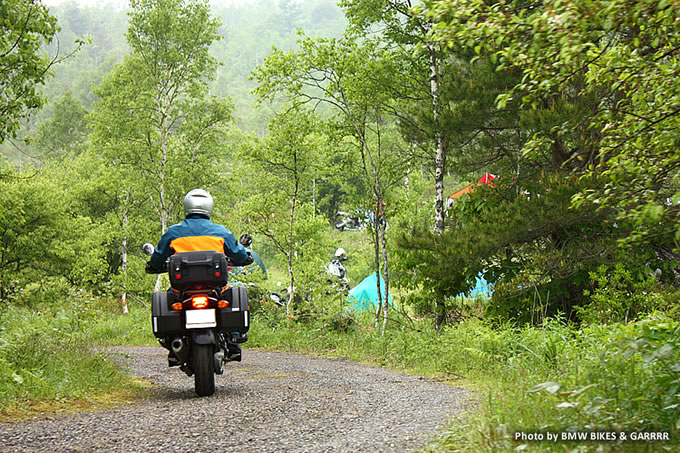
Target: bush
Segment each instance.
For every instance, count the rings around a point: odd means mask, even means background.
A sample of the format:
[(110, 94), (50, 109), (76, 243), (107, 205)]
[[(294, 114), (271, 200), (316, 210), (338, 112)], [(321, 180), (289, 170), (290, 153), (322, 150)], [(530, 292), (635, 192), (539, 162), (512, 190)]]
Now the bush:
[[(647, 319), (626, 325), (592, 326), (577, 330), (553, 320), (541, 328), (528, 327), (523, 329), (499, 328), (493, 336), (488, 332), (479, 332), (474, 363), (485, 363), (488, 367), (485, 373), (477, 374), (478, 380), (486, 384), (480, 407), (465, 423), (454, 425), (442, 444), (446, 450), (467, 451), (513, 451), (530, 447), (534, 450), (566, 451), (564, 442), (536, 442), (523, 446), (512, 438), (515, 432), (560, 431), (581, 431), (666, 432), (676, 447), (680, 423), (680, 324), (663, 315), (653, 315)], [(578, 451), (634, 451), (655, 450), (654, 445), (591, 442), (580, 443)], [(490, 361), (486, 355), (494, 349), (496, 361)]]
[(621, 264), (617, 264), (614, 269), (610, 269), (606, 266), (600, 266), (596, 272), (591, 272), (590, 276), (595, 287), (593, 291), (587, 290), (583, 292), (586, 300), (583, 307), (574, 307), (580, 319), (588, 323), (600, 323), (627, 322), (657, 309), (662, 309), (666, 304), (664, 297), (658, 292), (659, 284), (656, 279), (651, 275), (644, 278), (634, 278), (631, 271), (627, 269)]
[(27, 400), (62, 400), (80, 397), (104, 390), (108, 390), (129, 380), (101, 353), (97, 353), (91, 348), (85, 333), (93, 318), (87, 310), (81, 307), (47, 310), (40, 312), (8, 306), (3, 309), (0, 319), (0, 409), (5, 409), (18, 405), (24, 405)]

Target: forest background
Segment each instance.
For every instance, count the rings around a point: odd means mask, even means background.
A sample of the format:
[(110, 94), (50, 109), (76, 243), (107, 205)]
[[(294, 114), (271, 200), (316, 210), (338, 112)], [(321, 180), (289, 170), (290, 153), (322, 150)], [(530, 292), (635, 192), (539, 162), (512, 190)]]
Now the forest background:
[[(207, 187), (217, 202), (214, 219), (237, 233), (248, 232), (269, 270), (269, 280), (256, 273), (237, 277), (250, 283), (255, 323), (249, 344), (348, 356), (440, 377), (475, 389), (477, 406), (431, 447), (475, 451), (521, 448), (513, 432), (547, 430), (664, 431), (673, 441), (663, 444), (605, 443), (534, 444), (532, 448), (612, 449), (673, 448), (680, 428), (680, 328), (678, 322), (678, 162), (680, 5), (669, 1), (489, 2), (466, 0), (416, 3), (402, 0), (320, 1), (262, 1), (228, 4), (173, 0), (132, 0), (128, 6), (63, 4), (49, 8), (24, 0), (6, 0), (0, 4), (2, 111), (0, 186), (0, 303), (0, 369), (3, 412), (13, 418), (38, 404), (80, 400), (106, 388), (110, 397), (131, 381), (83, 345), (150, 342), (148, 303), (154, 282), (145, 274), (141, 246), (181, 219), (181, 201), (188, 188)], [(379, 303), (374, 312), (357, 311), (330, 283), (324, 266), (338, 247), (346, 249), (351, 286), (376, 271), (387, 283), (377, 289), (382, 299), (392, 296), (395, 304)], [(359, 231), (334, 230), (338, 210), (356, 214), (367, 225)], [(452, 204), (446, 198), (487, 173), (497, 175), (493, 185), (482, 185)], [(482, 277), (493, 286), (493, 295), (475, 298), (471, 291)], [(267, 294), (288, 287), (284, 306), (272, 304)]]

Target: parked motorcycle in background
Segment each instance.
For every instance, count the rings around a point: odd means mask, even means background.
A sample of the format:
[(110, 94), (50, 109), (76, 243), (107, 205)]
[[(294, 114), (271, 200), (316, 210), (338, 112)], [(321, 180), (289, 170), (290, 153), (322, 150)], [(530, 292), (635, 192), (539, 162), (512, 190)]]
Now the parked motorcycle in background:
[(357, 231), (365, 229), (365, 223), (362, 219), (363, 216), (360, 216), (360, 211), (356, 211), (354, 214), (348, 212), (342, 211), (338, 211), (336, 214), (336, 219), (334, 223), (335, 228), (341, 231)]
[(326, 267), (327, 272), (330, 274), (331, 278), (328, 280), (332, 288), (338, 291), (348, 292), (350, 289), (349, 281), (346, 270), (343, 263), (347, 258), (344, 248), (338, 248), (330, 262)]
[[(215, 390), (215, 374), (222, 374), (224, 364), (228, 361), (241, 361), (241, 351), (238, 344), (247, 341), (250, 319), (247, 290), (243, 286), (231, 287), (227, 285), (230, 262), (224, 254), (214, 251), (194, 251), (178, 253), (171, 256), (163, 269), (156, 273), (168, 272), (172, 289), (164, 292), (154, 292), (152, 298), (152, 326), (154, 334), (164, 348), (169, 350), (168, 363), (170, 367), (178, 367), (189, 376), (194, 376), (195, 391), (198, 396), (211, 396)], [(144, 253), (151, 255), (155, 247), (148, 243), (143, 246)]]

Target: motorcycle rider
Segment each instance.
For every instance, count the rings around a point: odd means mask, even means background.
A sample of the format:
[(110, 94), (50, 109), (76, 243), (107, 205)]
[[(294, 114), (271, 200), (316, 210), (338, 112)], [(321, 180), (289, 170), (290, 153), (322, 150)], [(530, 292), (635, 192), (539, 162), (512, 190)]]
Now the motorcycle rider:
[(213, 210), (213, 200), (210, 194), (202, 189), (195, 189), (188, 192), (184, 199), (184, 209), (185, 219), (182, 223), (171, 226), (162, 236), (151, 257), (147, 264), (151, 269), (160, 270), (170, 255), (179, 252), (213, 250), (223, 253), (231, 258), (234, 263), (239, 266), (251, 264), (252, 260), (243, 245), (238, 242), (233, 233), (223, 226), (214, 223), (210, 220)]
[[(223, 226), (214, 223), (210, 220), (213, 210), (213, 200), (211, 195), (203, 189), (193, 189), (186, 194), (183, 205), (185, 218), (183, 222), (172, 226), (164, 233), (146, 265), (148, 271), (157, 271), (163, 268), (167, 259), (173, 254), (182, 252), (214, 250), (223, 253), (232, 259), (235, 265), (244, 266), (252, 263), (253, 259), (242, 244), (237, 241), (233, 233)], [(239, 334), (233, 339), (227, 339), (228, 351), (228, 359), (240, 361), (241, 355), (241, 350), (236, 341), (245, 343), (247, 336)], [(175, 357), (168, 357), (171, 361)]]

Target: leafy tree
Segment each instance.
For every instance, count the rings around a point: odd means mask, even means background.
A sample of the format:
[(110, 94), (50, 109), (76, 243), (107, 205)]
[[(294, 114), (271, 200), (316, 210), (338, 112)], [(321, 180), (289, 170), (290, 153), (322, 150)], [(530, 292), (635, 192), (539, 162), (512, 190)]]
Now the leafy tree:
[[(395, 101), (406, 100), (408, 104), (418, 103), (420, 108), (416, 115), (407, 115), (405, 110), (397, 108), (399, 118), (414, 128), (426, 129), (427, 138), (421, 142), (426, 146), (433, 146), (434, 150), (428, 153), (432, 158), (432, 167), (435, 181), (434, 230), (440, 234), (444, 228), (444, 177), (449, 146), (442, 119), (447, 101), (443, 98), (445, 73), (452, 72), (451, 66), (445, 59), (446, 54), (441, 45), (430, 37), (433, 24), (433, 17), (424, 15), (416, 8), (411, 0), (362, 0), (341, 2), (352, 29), (363, 35), (370, 35), (379, 30), (380, 40), (384, 46), (395, 49), (394, 56), (400, 60), (400, 64), (394, 66), (399, 77), (395, 76), (395, 83), (384, 87)], [(424, 117), (428, 120), (426, 126), (420, 119)]]
[[(226, 125), (231, 119), (231, 106), (228, 100), (208, 96), (208, 83), (214, 74), (217, 63), (209, 54), (209, 47), (217, 38), (218, 20), (210, 17), (208, 2), (200, 0), (136, 0), (131, 3), (130, 25), (127, 37), (133, 52), (110, 72), (94, 92), (101, 98), (90, 118), (93, 131), (92, 146), (120, 169), (127, 200), (149, 199), (157, 213), (162, 233), (167, 229), (169, 222), (179, 218), (181, 201), (188, 187), (208, 186)], [(143, 187), (136, 183), (141, 180), (150, 182)]]
[(4, 0), (0, 5), (0, 93), (0, 115), (2, 122), (0, 129), (0, 144), (8, 137), (14, 137), (22, 119), (26, 117), (32, 110), (40, 108), (45, 101), (37, 86), (43, 83), (48, 75), (48, 71), (56, 60), (48, 58), (41, 49), (42, 44), (51, 42), (58, 29), (55, 17), (50, 15), (47, 8), (41, 3), (28, 0)]
[(94, 144), (112, 158), (114, 163), (132, 171), (133, 178), (150, 178), (155, 183), (148, 185), (149, 195), (158, 214), (162, 231), (166, 230), (169, 221), (176, 217), (182, 197), (188, 186), (200, 185), (210, 179), (210, 167), (226, 124), (231, 118), (229, 101), (207, 97), (207, 82), (214, 73), (216, 62), (208, 53), (209, 45), (217, 38), (218, 21), (210, 17), (207, 3), (200, 1), (161, 0), (157, 1), (146, 0), (132, 2), (128, 38), (133, 52), (107, 76), (95, 92), (101, 98), (92, 117)]
[[(592, 273), (602, 263), (621, 261), (643, 282), (655, 268), (670, 276), (674, 261), (672, 227), (676, 206), (670, 202), (678, 187), (672, 136), (677, 129), (677, 110), (674, 96), (666, 100), (657, 89), (673, 93), (668, 76), (677, 67), (677, 8), (662, 2), (581, 2), (577, 4), (548, 1), (530, 4), (523, 2), (448, 2), (425, 3), (437, 35), (425, 35), (424, 48), (429, 40), (449, 50), (441, 52), (442, 61), (457, 68), (442, 73), (441, 123), (446, 125), (445, 143), (461, 146), (455, 157), (456, 172), (489, 161), (507, 177), (497, 195), (482, 193), (459, 205), (451, 234), (436, 238), (421, 228), (401, 241), (411, 259), (404, 261), (416, 268), (418, 276), (410, 283), (443, 300), (468, 289), (481, 270), (498, 285), (493, 307), (511, 307), (516, 312), (504, 314), (526, 320), (528, 291), (551, 303), (548, 311), (572, 314), (573, 304), (580, 304)], [(418, 14), (405, 1), (400, 9), (395, 2), (353, 2), (348, 7), (354, 24), (384, 24), (387, 33), (408, 43), (408, 14)], [(401, 124), (408, 136), (423, 142), (427, 129), (403, 120)], [(406, 111), (426, 112), (417, 102), (409, 102)], [(456, 263), (454, 272), (445, 273), (442, 264)], [(628, 257), (616, 247), (623, 241), (628, 244)], [(472, 64), (460, 60), (479, 55)], [(551, 218), (554, 212), (561, 212), (562, 220)], [(569, 222), (572, 217), (583, 224), (579, 227)]]
[(677, 22), (680, 7), (674, 2), (612, 0), (597, 0), (574, 3), (545, 0), (528, 5), (521, 1), (493, 4), (473, 1), (439, 2), (431, 5), (431, 15), (448, 18), (439, 27), (439, 37), (446, 42), (464, 43), (478, 52), (492, 57), (499, 69), (519, 71), (523, 77), (509, 92), (497, 99), (500, 107), (513, 104), (526, 111), (551, 106), (554, 114), (542, 116), (542, 130), (523, 148), (526, 155), (549, 150), (558, 164), (587, 170), (598, 190), (586, 190), (574, 200), (584, 199), (606, 206), (616, 206), (619, 219), (632, 219), (638, 227), (634, 237), (655, 237), (668, 230), (668, 223), (675, 223), (677, 204), (667, 202), (677, 193), (677, 133), (680, 122), (678, 88), (674, 80), (680, 66), (678, 55), (680, 27)]
[[(15, 298), (29, 285), (39, 288), (45, 292), (49, 289), (65, 291), (68, 286), (76, 286), (93, 279), (93, 275), (78, 274), (85, 258), (92, 251), (90, 235), (96, 224), (86, 215), (73, 208), (74, 204), (69, 191), (82, 180), (72, 180), (63, 164), (51, 162), (41, 169), (27, 167), (19, 171), (13, 171), (8, 179), (0, 181), (0, 199), (2, 206), (12, 206), (12, 209), (4, 209), (0, 216), (0, 298), (4, 301)], [(48, 297), (44, 293), (41, 298)]]
[[(389, 127), (389, 114), (386, 110), (387, 97), (384, 88), (390, 84), (394, 73), (389, 51), (382, 48), (377, 42), (368, 41), (358, 44), (352, 35), (338, 39), (304, 38), (299, 41), (300, 51), (286, 53), (279, 51), (272, 53), (254, 75), (259, 83), (256, 93), (262, 100), (270, 100), (281, 94), (296, 105), (308, 104), (314, 106), (325, 105), (330, 107), (336, 140), (356, 150), (364, 184), (370, 191), (375, 222), (374, 235), (376, 273), (381, 274), (380, 264), (382, 260), (382, 272), (386, 283), (384, 292), (389, 293), (389, 280), (387, 254), (384, 236), (386, 223), (384, 209), (387, 189), (393, 181), (393, 174), (399, 163), (398, 155), (393, 148), (399, 145), (398, 141), (381, 141)], [(379, 303), (376, 319), (377, 324), (383, 304)], [(378, 284), (378, 294), (383, 301), (381, 290)], [(383, 321), (383, 326), (387, 319), (385, 310)]]
[(39, 126), (36, 142), (45, 155), (52, 157), (62, 157), (65, 153), (80, 152), (85, 148), (87, 135), (89, 131), (86, 117), (87, 111), (76, 97), (69, 91), (59, 101), (55, 103), (53, 116)]
[[(288, 314), (292, 313), (296, 289), (294, 261), (309, 238), (308, 225), (318, 226), (324, 223), (322, 219), (314, 220), (315, 213), (308, 217), (304, 227), (297, 216), (304, 188), (311, 185), (313, 179), (324, 173), (324, 158), (328, 148), (328, 139), (316, 130), (322, 129), (319, 118), (301, 109), (292, 109), (276, 117), (269, 125), (270, 134), (245, 149), (242, 157), (255, 165), (255, 174), (258, 179), (258, 185), (265, 184), (264, 197), (255, 196), (247, 205), (251, 210), (245, 212), (253, 221), (254, 232), (265, 236), (274, 243), (278, 250), (286, 256), (289, 279), (290, 294), (287, 306)], [(282, 211), (287, 211), (287, 219), (279, 217)], [(276, 194), (271, 194), (271, 186), (279, 189)], [(278, 223), (271, 219), (270, 213), (278, 218)], [(247, 194), (248, 198), (254, 194)], [(287, 209), (281, 209), (287, 205)]]

